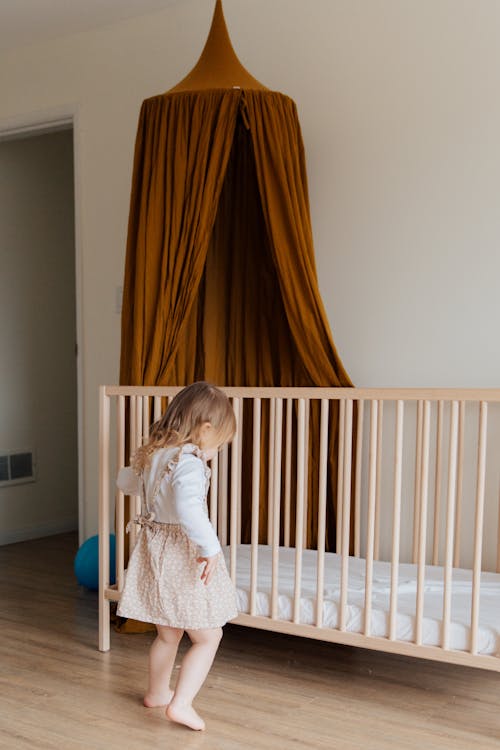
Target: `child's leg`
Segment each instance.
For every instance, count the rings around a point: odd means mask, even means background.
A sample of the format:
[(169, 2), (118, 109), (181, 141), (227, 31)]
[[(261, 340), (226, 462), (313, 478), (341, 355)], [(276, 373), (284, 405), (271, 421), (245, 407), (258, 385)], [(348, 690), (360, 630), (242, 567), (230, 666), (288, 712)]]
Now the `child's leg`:
[(170, 689), (170, 679), (178, 647), (184, 631), (180, 629), (157, 625), (158, 634), (150, 649), (149, 660), (149, 683), (148, 690), (144, 698), (144, 706), (149, 707), (166, 706), (174, 693)]
[(173, 698), (167, 708), (167, 715), (169, 719), (186, 725), (193, 729), (200, 730), (205, 729), (205, 724), (193, 708), (191, 704), (206, 678), (212, 664), (222, 636), (222, 628), (214, 628), (212, 629), (188, 630), (188, 634), (192, 642), (192, 646), (184, 657)]

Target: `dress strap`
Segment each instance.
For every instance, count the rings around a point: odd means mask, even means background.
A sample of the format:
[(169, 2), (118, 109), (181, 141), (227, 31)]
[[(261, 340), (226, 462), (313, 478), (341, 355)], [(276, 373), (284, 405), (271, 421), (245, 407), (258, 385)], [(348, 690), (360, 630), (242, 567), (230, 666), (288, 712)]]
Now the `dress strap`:
[(142, 470), (140, 475), (141, 491), (141, 510), (140, 514), (128, 522), (126, 528), (126, 533), (130, 532), (133, 524), (137, 524), (142, 528), (145, 526), (152, 528), (155, 518), (155, 514), (149, 508), (145, 487), (144, 473)]
[(197, 446), (191, 443), (189, 443), (182, 446), (181, 450), (181, 454), (186, 453), (192, 454), (201, 459), (204, 469), (206, 479), (209, 480), (211, 476), (211, 470), (208, 465), (205, 453)]
[(179, 447), (179, 448), (175, 453), (164, 465), (158, 473), (152, 495), (153, 502), (157, 497), (161, 487), (161, 485), (166, 476), (171, 475), (177, 466), (182, 455), (187, 454), (193, 454), (202, 461), (206, 480), (208, 481), (211, 475), (211, 471), (207, 464), (207, 461), (205, 455), (197, 445), (191, 443), (187, 443)]
[(182, 452), (182, 448), (171, 458), (166, 462), (158, 473), (154, 486), (152, 495), (153, 501), (156, 499), (159, 493), (162, 483), (166, 476), (172, 474), (175, 469), (180, 458)]

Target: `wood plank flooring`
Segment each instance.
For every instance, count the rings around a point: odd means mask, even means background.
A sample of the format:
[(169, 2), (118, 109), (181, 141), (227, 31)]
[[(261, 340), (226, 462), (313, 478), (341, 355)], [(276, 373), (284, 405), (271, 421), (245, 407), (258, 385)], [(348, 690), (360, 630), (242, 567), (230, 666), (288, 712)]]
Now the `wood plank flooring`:
[(207, 732), (195, 733), (167, 722), (161, 709), (143, 709), (141, 699), (146, 680), (147, 653), (153, 634), (112, 634), (112, 650), (104, 655), (97, 650), (97, 595), (76, 585), (71, 566), (77, 545), (75, 534), (65, 535), (0, 547), (0, 748), (11, 750), (143, 750), (178, 748), (184, 750), (280, 750), (286, 748), (327, 748), (331, 750), (452, 750), (500, 750), (500, 674), (394, 656), (232, 626), (228, 625), (216, 662), (195, 704), (207, 723)]

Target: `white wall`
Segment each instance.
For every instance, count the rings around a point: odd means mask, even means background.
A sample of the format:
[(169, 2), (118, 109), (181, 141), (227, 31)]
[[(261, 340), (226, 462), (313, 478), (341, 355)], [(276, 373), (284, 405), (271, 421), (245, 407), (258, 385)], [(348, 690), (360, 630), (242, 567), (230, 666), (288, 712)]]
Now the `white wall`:
[[(243, 64), (261, 81), (292, 96), (298, 104), (308, 160), (311, 205), (320, 283), (336, 344), (355, 385), (418, 385), (494, 386), (500, 384), (500, 355), (496, 331), (500, 305), (496, 288), (500, 270), (500, 214), (496, 205), (500, 172), (500, 98), (500, 47), (497, 32), (500, 22), (500, 4), (492, 0), (317, 0), (307, 3), (291, 0), (225, 0), (224, 7), (233, 42)], [(84, 443), (85, 534), (93, 533), (97, 525), (97, 386), (118, 380), (120, 321), (115, 311), (115, 290), (122, 281), (134, 139), (141, 100), (175, 85), (197, 61), (209, 27), (213, 3), (202, 0), (184, 0), (161, 12), (39, 46), (16, 50), (1, 57), (0, 124), (43, 112), (77, 108), (77, 205), (81, 235), (82, 380)]]
[(75, 272), (73, 196), (73, 147), (71, 130), (10, 141), (0, 142), (0, 319), (2, 350), (0, 361), (0, 451), (34, 450), (36, 465), (36, 482), (0, 486), (0, 543), (7, 543), (77, 528), (78, 512), (75, 339)]

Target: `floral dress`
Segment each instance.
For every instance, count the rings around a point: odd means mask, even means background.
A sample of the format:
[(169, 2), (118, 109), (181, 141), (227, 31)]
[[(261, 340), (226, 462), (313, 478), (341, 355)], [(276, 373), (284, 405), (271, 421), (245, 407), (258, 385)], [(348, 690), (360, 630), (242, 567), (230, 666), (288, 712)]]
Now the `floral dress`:
[[(154, 454), (150, 467), (138, 478), (130, 467), (122, 468), (116, 483), (126, 494), (142, 494), (142, 514), (133, 521), (141, 526), (137, 541), (130, 558), (117, 612), (121, 616), (155, 624), (185, 629), (216, 628), (237, 617), (236, 593), (228, 573), (219, 542), (208, 517), (207, 498), (210, 472), (203, 455), (196, 446), (189, 444), (181, 447), (161, 449)], [(218, 554), (216, 567), (209, 583), (205, 584), (201, 579), (204, 564), (196, 561), (200, 557), (207, 557)]]

